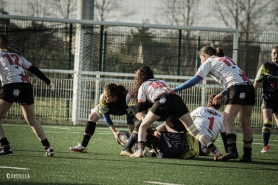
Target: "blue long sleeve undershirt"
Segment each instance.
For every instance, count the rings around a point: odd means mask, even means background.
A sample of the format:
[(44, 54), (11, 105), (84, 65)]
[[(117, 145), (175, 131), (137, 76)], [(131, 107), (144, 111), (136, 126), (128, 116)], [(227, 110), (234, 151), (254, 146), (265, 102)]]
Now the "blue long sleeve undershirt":
[(103, 118), (105, 122), (108, 127), (112, 125), (113, 125), (113, 123), (111, 119), (109, 114), (102, 114), (103, 116)]
[(195, 75), (195, 76), (183, 83), (173, 89), (173, 91), (177, 92), (178, 91), (191, 87), (195, 85), (200, 82), (203, 78), (199, 76)]

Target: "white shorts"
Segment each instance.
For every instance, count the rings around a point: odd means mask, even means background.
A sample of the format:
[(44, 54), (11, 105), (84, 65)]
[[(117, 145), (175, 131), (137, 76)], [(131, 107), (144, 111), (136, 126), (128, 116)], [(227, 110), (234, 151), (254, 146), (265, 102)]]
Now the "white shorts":
[(99, 119), (103, 119), (103, 115), (99, 112), (99, 106), (98, 104), (95, 108), (91, 109), (91, 113), (93, 113), (93, 112), (97, 114)]

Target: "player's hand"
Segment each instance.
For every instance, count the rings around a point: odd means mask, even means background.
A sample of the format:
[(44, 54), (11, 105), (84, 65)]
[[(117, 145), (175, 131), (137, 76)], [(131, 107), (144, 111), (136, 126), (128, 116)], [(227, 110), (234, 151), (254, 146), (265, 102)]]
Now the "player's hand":
[(221, 93), (217, 95), (213, 98), (213, 104), (219, 104), (221, 100), (224, 96), (225, 95), (222, 95)]
[(214, 161), (218, 161), (219, 157), (223, 156), (222, 155), (218, 149), (219, 148), (216, 148), (213, 153), (214, 155)]
[(51, 89), (52, 93), (55, 89), (54, 84), (51, 82), (50, 84), (46, 84), (46, 89)]
[(119, 132), (115, 132), (113, 133), (117, 143), (120, 144), (119, 136)]
[(160, 138), (161, 137), (161, 133), (157, 131), (156, 130), (153, 134), (155, 137)]

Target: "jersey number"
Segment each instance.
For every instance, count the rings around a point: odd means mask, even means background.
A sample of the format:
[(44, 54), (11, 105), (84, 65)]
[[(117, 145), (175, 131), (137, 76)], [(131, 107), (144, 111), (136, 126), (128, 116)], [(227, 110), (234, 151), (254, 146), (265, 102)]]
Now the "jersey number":
[[(227, 66), (236, 65), (232, 59), (228, 58), (220, 58), (220, 60), (218, 61), (224, 62)], [(227, 59), (228, 59), (228, 60), (227, 61)]]
[[(14, 65), (21, 66), (19, 63), (19, 58), (17, 54), (6, 54), (2, 56), (6, 57), (10, 65)], [(13, 59), (12, 58), (14, 58), (14, 62)]]
[[(228, 58), (220, 58), (220, 60), (218, 61), (224, 62), (228, 67), (234, 65), (236, 65), (232, 59), (227, 57)], [(241, 72), (239, 75), (239, 77), (240, 75), (244, 82), (245, 81), (250, 81), (246, 76), (245, 74)]]
[(211, 130), (212, 130), (212, 129), (214, 122), (214, 117), (208, 117), (209, 121), (210, 121), (209, 128), (207, 129)]

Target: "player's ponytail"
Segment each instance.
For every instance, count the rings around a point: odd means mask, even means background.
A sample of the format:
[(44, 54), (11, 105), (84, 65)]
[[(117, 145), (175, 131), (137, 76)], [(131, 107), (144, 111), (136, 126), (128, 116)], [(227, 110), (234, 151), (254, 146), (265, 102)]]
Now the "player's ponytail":
[(215, 56), (222, 57), (224, 57), (224, 51), (219, 47), (216, 48), (216, 52)]

